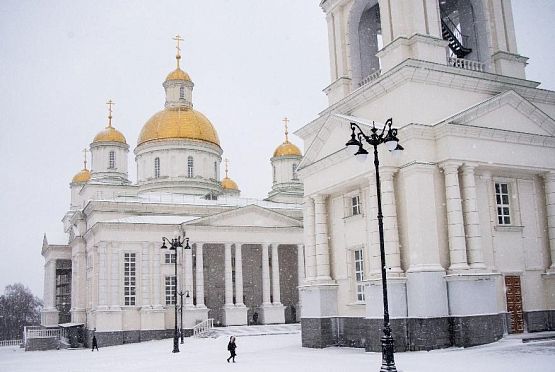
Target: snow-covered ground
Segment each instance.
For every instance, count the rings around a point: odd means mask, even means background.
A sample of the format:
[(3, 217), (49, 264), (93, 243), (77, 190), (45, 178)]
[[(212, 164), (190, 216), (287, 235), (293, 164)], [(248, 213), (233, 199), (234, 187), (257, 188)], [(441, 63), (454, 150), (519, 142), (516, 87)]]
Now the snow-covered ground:
[[(310, 371), (324, 372), (359, 371), (379, 371), (381, 355), (377, 353), (366, 353), (362, 349), (342, 348), (310, 349), (301, 347), (300, 334), (287, 334), (243, 337), (237, 337), (237, 363), (227, 363), (227, 337), (201, 339), (187, 338), (179, 354), (172, 354), (172, 339), (101, 348), (99, 352), (87, 350), (68, 350), (37, 352), (25, 352), (16, 347), (0, 347), (0, 372), (29, 372), (33, 371), (48, 372), (120, 372), (214, 371), (279, 372)], [(535, 342), (524, 344), (518, 339), (509, 338), (493, 344), (467, 349), (454, 348), (427, 352), (396, 353), (397, 368), (404, 372), (514, 372), (555, 372), (555, 341)]]

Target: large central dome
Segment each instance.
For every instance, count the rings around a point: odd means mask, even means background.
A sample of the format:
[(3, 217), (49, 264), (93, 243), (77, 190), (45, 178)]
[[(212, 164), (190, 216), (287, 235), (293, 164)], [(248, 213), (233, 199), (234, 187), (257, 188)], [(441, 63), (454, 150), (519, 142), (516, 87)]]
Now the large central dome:
[(164, 139), (189, 139), (209, 142), (220, 146), (219, 138), (215, 129), (209, 120), (201, 113), (189, 108), (167, 108), (152, 116), (143, 127), (139, 136), (137, 146), (149, 141)]

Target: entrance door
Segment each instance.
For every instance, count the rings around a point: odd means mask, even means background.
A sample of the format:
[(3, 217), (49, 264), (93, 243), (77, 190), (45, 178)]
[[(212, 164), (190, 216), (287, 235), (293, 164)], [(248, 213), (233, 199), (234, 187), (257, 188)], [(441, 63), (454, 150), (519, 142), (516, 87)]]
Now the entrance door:
[(507, 310), (511, 316), (511, 321), (509, 333), (521, 333), (524, 331), (522, 299), (520, 277), (518, 276), (505, 276), (506, 297), (507, 305)]

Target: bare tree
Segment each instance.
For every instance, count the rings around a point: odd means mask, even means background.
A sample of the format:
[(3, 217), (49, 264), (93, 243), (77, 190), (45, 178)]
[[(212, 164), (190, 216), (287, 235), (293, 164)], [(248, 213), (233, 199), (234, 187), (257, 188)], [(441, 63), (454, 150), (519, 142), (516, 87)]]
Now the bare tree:
[(15, 339), (22, 338), (23, 326), (40, 325), (40, 311), (42, 307), (42, 302), (38, 297), (34, 296), (32, 292), (21, 283), (16, 283), (5, 287), (4, 294), (0, 296), (0, 340)]

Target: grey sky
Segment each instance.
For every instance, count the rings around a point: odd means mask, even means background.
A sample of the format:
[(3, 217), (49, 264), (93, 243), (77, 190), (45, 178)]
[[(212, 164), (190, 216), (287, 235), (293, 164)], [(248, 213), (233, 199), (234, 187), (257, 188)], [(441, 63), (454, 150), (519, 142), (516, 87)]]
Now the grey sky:
[[(177, 32), (183, 36), (182, 67), (194, 81), (193, 101), (196, 109), (204, 113), (217, 129), (225, 157), (230, 158), (230, 176), (237, 182), (245, 197), (264, 198), (271, 187), (270, 156), (283, 139), (282, 117), (289, 116), (291, 132), (316, 117), (317, 113), (326, 107), (327, 100), (321, 89), (329, 84), (329, 71), (326, 22), (318, 0), (107, 1), (33, 1), (3, 0), (0, 5), (0, 170), (2, 189), (0, 195), (0, 292), (9, 283), (22, 282), (42, 298), (43, 260), (40, 254), (42, 235), (45, 231), (51, 242), (65, 243), (61, 220), (69, 205), (69, 181), (82, 167), (83, 150), (107, 123), (107, 98), (115, 101), (113, 124), (125, 135), (130, 146), (129, 168), (131, 180), (135, 180), (135, 165), (132, 153), (140, 130), (151, 115), (164, 107), (164, 92), (161, 85), (165, 77), (175, 66), (175, 44), (171, 39)], [(513, 4), (519, 52), (530, 58), (527, 73), (529, 79), (542, 82), (545, 89), (555, 89), (555, 75), (552, 71), (554, 55), (550, 37), (555, 30), (550, 18), (555, 12), (555, 2), (513, 0)], [(300, 141), (293, 136), (292, 141), (302, 148)]]

